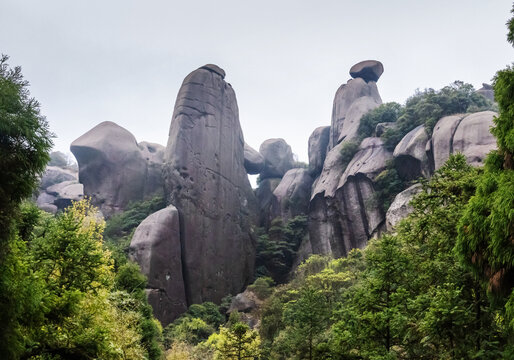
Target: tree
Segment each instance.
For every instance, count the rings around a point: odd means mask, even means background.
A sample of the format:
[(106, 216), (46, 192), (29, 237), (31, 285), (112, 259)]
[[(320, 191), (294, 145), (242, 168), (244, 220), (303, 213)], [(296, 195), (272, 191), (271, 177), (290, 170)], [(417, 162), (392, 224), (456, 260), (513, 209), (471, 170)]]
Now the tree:
[(217, 335), (215, 359), (231, 360), (254, 359), (258, 358), (260, 353), (259, 347), (260, 343), (260, 339), (258, 334), (255, 330), (251, 330), (248, 325), (239, 321), (235, 321), (229, 328), (221, 327), (218, 335)]

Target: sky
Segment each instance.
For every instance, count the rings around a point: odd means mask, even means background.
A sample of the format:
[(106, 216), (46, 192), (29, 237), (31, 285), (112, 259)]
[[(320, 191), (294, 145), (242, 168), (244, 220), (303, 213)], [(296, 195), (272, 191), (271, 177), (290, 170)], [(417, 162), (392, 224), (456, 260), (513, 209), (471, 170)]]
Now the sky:
[(316, 127), (330, 125), (333, 99), (337, 88), (349, 79), (349, 68), (359, 61), (373, 59), (381, 61), (385, 70), (377, 84), (383, 101), (403, 102), (418, 89), (430, 88), (439, 89), (456, 80), (461, 80), (480, 88), (483, 82), (490, 83), (494, 73), (514, 61), (514, 48), (505, 40), (512, 2), (504, 0), (359, 0), (273, 0), (247, 1), (243, 0), (189, 1), (159, 0), (82, 0), (0, 0), (0, 53), (10, 55), (10, 66), (20, 65), (30, 85), (31, 95), (38, 100), (54, 134), (55, 150), (67, 152), (72, 141), (102, 121), (114, 121), (134, 134), (137, 140), (166, 144), (176, 96), (185, 75), (205, 64), (213, 63), (222, 67), (237, 96), (241, 126), (247, 143), (256, 149), (268, 138), (284, 138), (301, 161), (308, 162), (308, 138)]

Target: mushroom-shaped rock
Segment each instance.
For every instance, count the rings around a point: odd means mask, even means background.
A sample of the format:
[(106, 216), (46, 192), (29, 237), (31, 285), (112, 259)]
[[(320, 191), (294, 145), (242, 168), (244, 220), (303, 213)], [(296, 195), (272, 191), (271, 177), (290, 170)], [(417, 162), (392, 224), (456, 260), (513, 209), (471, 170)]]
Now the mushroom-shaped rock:
[(214, 69), (211, 64), (190, 73), (185, 79), (178, 93), (170, 128), (164, 168), (165, 186), (167, 201), (179, 210), (181, 218), (181, 241), (186, 295), (189, 305), (208, 301), (219, 302), (227, 294), (238, 294), (252, 277), (255, 252), (251, 229), (253, 217), (257, 212), (255, 198), (244, 165), (244, 141), (239, 119), (236, 97), (231, 85), (225, 82), (220, 70)]
[(133, 135), (127, 130), (112, 122), (103, 122), (98, 125), (74, 141), (70, 148), (79, 163), (79, 180), (84, 186), (84, 193), (91, 198), (93, 204), (99, 207), (103, 214), (109, 216), (118, 211), (122, 211), (129, 202), (143, 200), (162, 190), (162, 182), (153, 186), (148, 186), (147, 180), (148, 170), (148, 163), (144, 157)]
[(413, 210), (412, 206), (409, 205), (410, 201), (414, 198), (414, 196), (421, 192), (422, 188), (421, 184), (416, 184), (397, 194), (386, 213), (386, 223), (387, 231), (393, 231), (395, 227), (398, 223), (409, 215)]
[(352, 66), (350, 70), (350, 75), (354, 78), (361, 78), (368, 82), (369, 81), (374, 81), (374, 82), (378, 81), (384, 70), (383, 64), (381, 62), (374, 60), (367, 60), (358, 63)]
[(132, 238), (129, 250), (129, 257), (140, 265), (141, 271), (148, 278), (147, 291), (149, 304), (153, 307), (156, 318), (165, 326), (172, 322), (176, 317), (187, 310), (187, 305), (184, 281), (182, 270), (179, 216), (177, 209), (171, 205), (148, 216), (137, 228)]
[(367, 82), (361, 78), (348, 80), (347, 84), (343, 84), (337, 91), (334, 99), (331, 125), (330, 130), (329, 148), (335, 147), (339, 142), (355, 140), (357, 137), (357, 132), (362, 116), (371, 110), (379, 106), (382, 102), (375, 82)]
[(308, 213), (311, 188), (313, 181), (307, 169), (296, 168), (290, 170), (286, 173), (277, 187), (272, 193), (277, 201), (277, 209), (284, 222), (298, 215), (303, 215)]
[(461, 153), (465, 156), (468, 163), (474, 166), (481, 166), (487, 155), (490, 151), (497, 148), (496, 138), (492, 134), (490, 130), (493, 125), (494, 127), (493, 118), (498, 114), (491, 111), (484, 111), (471, 114), (462, 119), (453, 137), (453, 153)]
[(400, 177), (406, 180), (412, 180), (422, 176), (428, 178), (430, 171), (428, 159), (426, 152), (426, 145), (429, 138), (424, 126), (425, 125), (420, 125), (405, 135), (395, 148), (393, 155), (395, 159), (395, 165)]
[(323, 126), (315, 129), (309, 138), (308, 143), (309, 169), (309, 171), (312, 176), (316, 176), (321, 173), (326, 156), (327, 148), (329, 142), (330, 130), (330, 126)]
[(244, 147), (244, 166), (248, 174), (258, 174), (264, 169), (265, 163), (264, 158), (259, 152), (255, 150), (247, 144), (245, 142)]
[(284, 139), (278, 138), (274, 139), (269, 139), (264, 141), (261, 145), (259, 151), (264, 158), (265, 162), (265, 166), (261, 173), (261, 179), (270, 178), (282, 177), (287, 171), (293, 167), (294, 160), (290, 146), (286, 143)]

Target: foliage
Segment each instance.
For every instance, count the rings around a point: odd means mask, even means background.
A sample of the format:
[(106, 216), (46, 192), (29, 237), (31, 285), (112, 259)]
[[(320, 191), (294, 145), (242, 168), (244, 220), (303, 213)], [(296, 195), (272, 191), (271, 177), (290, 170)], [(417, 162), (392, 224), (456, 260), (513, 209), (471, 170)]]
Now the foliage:
[(272, 287), (274, 283), (273, 279), (269, 277), (258, 277), (254, 282), (254, 283), (248, 286), (248, 290), (249, 290), (255, 293), (259, 299), (263, 300), (270, 296), (273, 290)]
[(295, 258), (296, 253), (303, 239), (307, 232), (307, 217), (302, 214), (291, 219), (285, 225), (280, 217), (272, 220), (270, 228), (267, 233), (258, 237), (257, 245), (256, 264), (256, 275), (259, 277), (263, 276), (270, 277), (277, 283), (282, 283), (287, 280)]
[(366, 114), (360, 119), (359, 127), (357, 132), (359, 139), (359, 143), (364, 138), (372, 136), (375, 131), (377, 124), (382, 123), (393, 123), (397, 121), (399, 117), (403, 114), (404, 108), (399, 104), (395, 102), (390, 102), (388, 103), (384, 103), (379, 106)]
[(359, 147), (359, 142), (355, 141), (346, 141), (348, 142), (344, 142), (340, 150), (341, 160), (342, 167), (345, 168), (349, 165), (354, 156), (358, 151)]
[(375, 178), (374, 185), (374, 190), (375, 190), (372, 201), (377, 204), (381, 208), (383, 213), (385, 213), (393, 201), (396, 195), (405, 189), (406, 183), (400, 177), (393, 163), (388, 163), (385, 170), (384, 170)]
[[(514, 117), (514, 68), (509, 67), (496, 73), (494, 81), (495, 97), (498, 103), (500, 114), (494, 119), (495, 127), (491, 130), (497, 139), (498, 149), (487, 156), (484, 172), (479, 179), (476, 193), (467, 206), (459, 225), (457, 251), (465, 263), (485, 280), (496, 301), (504, 305), (503, 312), (506, 322), (505, 333), (509, 336), (514, 336), (514, 268)], [(513, 42), (513, 17), (509, 22), (509, 42)], [(514, 351), (512, 345), (510, 351)]]
[(229, 360), (254, 359), (259, 357), (260, 351), (260, 339), (258, 334), (255, 330), (251, 330), (247, 324), (240, 322), (236, 322), (229, 327), (221, 327), (219, 334), (216, 334), (215, 341), (215, 349), (214, 359), (219, 360)]

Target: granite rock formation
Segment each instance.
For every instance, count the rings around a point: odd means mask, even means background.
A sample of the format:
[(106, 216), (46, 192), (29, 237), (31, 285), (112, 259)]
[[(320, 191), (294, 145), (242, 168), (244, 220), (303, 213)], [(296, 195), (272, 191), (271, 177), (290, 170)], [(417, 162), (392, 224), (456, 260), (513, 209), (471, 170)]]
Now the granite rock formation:
[(286, 143), (284, 139), (278, 138), (274, 139), (269, 139), (264, 141), (261, 145), (259, 151), (265, 161), (265, 165), (260, 175), (261, 179), (282, 177), (287, 171), (293, 167), (294, 160), (290, 146)]
[(401, 177), (406, 180), (414, 180), (420, 177), (429, 177), (430, 173), (430, 166), (428, 157), (426, 151), (426, 145), (429, 137), (425, 129), (424, 125), (420, 125), (405, 135), (395, 148), (393, 155), (395, 159), (396, 169)]
[(172, 322), (176, 317), (187, 310), (188, 304), (186, 298), (184, 280), (182, 269), (182, 262), (179, 214), (176, 208), (171, 205), (148, 216), (137, 228), (132, 238), (129, 250), (129, 257), (140, 265), (141, 271), (148, 278), (147, 293), (149, 304), (153, 307), (156, 318), (165, 326)]
[(298, 215), (303, 215), (308, 213), (311, 189), (313, 181), (307, 169), (297, 168), (288, 171), (281, 180), (279, 184), (273, 192), (274, 200), (276, 200), (276, 206), (274, 206), (276, 212), (276, 216), (281, 216), (284, 222)]
[(79, 166), (79, 180), (84, 186), (85, 195), (90, 197), (93, 205), (97, 206), (106, 217), (123, 210), (129, 202), (142, 200), (150, 198), (156, 194), (162, 194), (161, 165), (157, 161), (158, 155), (148, 156), (154, 149), (156, 154), (159, 150), (150, 144), (144, 143), (139, 147), (133, 135), (127, 130), (112, 122), (103, 122), (93, 128), (72, 143), (70, 149), (77, 159)]
[(250, 226), (256, 213), (256, 202), (244, 166), (244, 140), (239, 121), (236, 97), (231, 85), (224, 81), (224, 71), (214, 65), (207, 65), (190, 73), (185, 79), (178, 93), (170, 128), (168, 144), (166, 150), (164, 176), (167, 201), (178, 209), (180, 216), (180, 240), (182, 252), (182, 265), (187, 305), (208, 301), (219, 302), (227, 294), (239, 293), (252, 277), (255, 252)]
[(265, 163), (264, 157), (257, 151), (245, 143), (244, 146), (244, 166), (248, 174), (258, 174), (264, 169)]
[(330, 130), (330, 126), (323, 126), (315, 129), (309, 138), (308, 143), (309, 169), (309, 171), (312, 176), (316, 176), (320, 174), (322, 170), (326, 155), (328, 143), (329, 143)]
[[(83, 189), (83, 185), (78, 183), (77, 179), (78, 175), (77, 172), (67, 166), (65, 160), (61, 161), (51, 161), (55, 165), (59, 164), (62, 166), (47, 166), (45, 172), (41, 178), (38, 190), (38, 195), (36, 201), (37, 206), (43, 210), (54, 214), (61, 210), (64, 210), (67, 206), (71, 205), (72, 201), (78, 201), (82, 199), (84, 195)], [(52, 160), (55, 160), (55, 153), (64, 156), (62, 153), (54, 152), (52, 155)]]
[(272, 221), (277, 213), (276, 208), (277, 201), (273, 193), (280, 183), (282, 178), (266, 178), (268, 179), (261, 180), (258, 187), (255, 191), (255, 195), (257, 200), (259, 212), (258, 223), (259, 226), (268, 229), (270, 226)]
[(492, 86), (488, 84), (484, 83), (483, 83), (481, 88), (476, 91), (477, 93), (494, 102), (495, 101), (494, 94), (494, 90)]
[(407, 217), (414, 209), (409, 205), (410, 201), (414, 198), (414, 196), (421, 192), (422, 188), (421, 184), (418, 183), (413, 185), (396, 195), (395, 199), (394, 199), (386, 213), (386, 223), (387, 231), (392, 232), (397, 224), (403, 219)]

